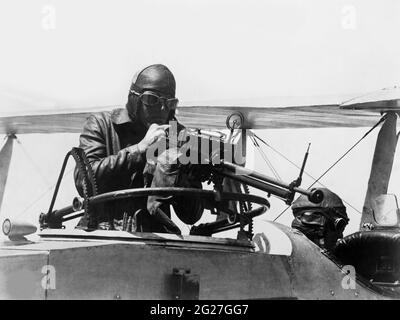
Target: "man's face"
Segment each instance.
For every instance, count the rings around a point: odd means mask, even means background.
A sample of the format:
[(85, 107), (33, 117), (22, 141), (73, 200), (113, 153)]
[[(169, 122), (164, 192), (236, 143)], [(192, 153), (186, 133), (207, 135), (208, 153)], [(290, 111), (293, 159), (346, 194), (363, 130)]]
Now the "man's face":
[[(138, 114), (139, 118), (147, 128), (153, 123), (161, 125), (168, 122), (171, 110), (170, 106), (165, 102), (169, 97), (164, 97), (159, 94), (155, 92), (148, 91), (143, 94), (142, 98), (138, 102)], [(156, 98), (159, 97), (159, 99)]]
[(343, 237), (342, 231), (343, 233), (344, 226), (337, 229), (332, 221), (326, 217), (323, 213), (315, 210), (305, 211), (300, 214), (296, 214), (295, 220), (292, 223), (292, 227), (296, 228), (306, 235), (309, 239), (318, 245), (328, 250), (332, 250), (336, 243), (338, 239)]

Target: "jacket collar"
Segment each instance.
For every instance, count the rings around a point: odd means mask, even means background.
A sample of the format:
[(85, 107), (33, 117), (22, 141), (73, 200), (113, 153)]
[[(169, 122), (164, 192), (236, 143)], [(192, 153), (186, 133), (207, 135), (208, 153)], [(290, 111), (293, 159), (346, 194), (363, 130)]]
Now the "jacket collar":
[(134, 122), (129, 116), (128, 111), (125, 109), (127, 108), (117, 108), (119, 109), (114, 109), (111, 114), (111, 119), (113, 123), (118, 125), (123, 124), (129, 123), (133, 124)]

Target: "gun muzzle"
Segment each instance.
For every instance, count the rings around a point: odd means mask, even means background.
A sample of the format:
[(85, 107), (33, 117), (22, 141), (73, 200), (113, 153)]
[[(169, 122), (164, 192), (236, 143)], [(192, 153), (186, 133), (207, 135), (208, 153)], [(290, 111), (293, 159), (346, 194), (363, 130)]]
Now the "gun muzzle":
[(323, 192), (321, 190), (317, 189), (311, 189), (307, 195), (310, 202), (317, 204), (321, 202), (323, 200), (324, 196)]

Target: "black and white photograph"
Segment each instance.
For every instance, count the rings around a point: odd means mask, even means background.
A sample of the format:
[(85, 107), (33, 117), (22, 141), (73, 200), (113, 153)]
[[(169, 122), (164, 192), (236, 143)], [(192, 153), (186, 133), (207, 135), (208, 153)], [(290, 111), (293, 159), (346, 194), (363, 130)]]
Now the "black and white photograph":
[(254, 311), (250, 300), (400, 300), (400, 157), (396, 149), (400, 132), (400, 2), (396, 0), (96, 0), (1, 0), (0, 13), (0, 300), (147, 300), (143, 313), (154, 318), (206, 315), (245, 316)]

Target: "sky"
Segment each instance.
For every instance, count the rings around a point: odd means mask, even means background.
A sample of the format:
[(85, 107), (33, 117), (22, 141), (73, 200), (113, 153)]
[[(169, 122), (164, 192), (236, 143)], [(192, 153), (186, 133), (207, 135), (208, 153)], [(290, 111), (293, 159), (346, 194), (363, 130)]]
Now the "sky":
[[(397, 0), (373, 1), (319, 1), (315, 0), (291, 1), (185, 0), (107, 1), (3, 0), (0, 5), (0, 116), (12, 112), (29, 112), (46, 109), (55, 110), (68, 108), (116, 106), (124, 104), (133, 74), (145, 66), (155, 63), (165, 63), (171, 70), (177, 79), (177, 94), (181, 104), (250, 101), (264, 97), (289, 96), (357, 95), (400, 84), (400, 44), (397, 40), (400, 27), (400, 4)], [(48, 210), (51, 195), (49, 191), (56, 181), (64, 156), (70, 148), (77, 145), (79, 134), (34, 134), (18, 136), (20, 143), (15, 145), (5, 196), (0, 216), (19, 216), (35, 222), (40, 211)], [(293, 161), (300, 164), (307, 146), (311, 142), (311, 153), (305, 170), (316, 178), (366, 132), (369, 128), (270, 130), (266, 129), (256, 132)], [(321, 181), (359, 210), (363, 204), (377, 131), (370, 136)], [(290, 182), (298, 176), (298, 170), (266, 148), (265, 151), (284, 181)], [(75, 192), (70, 173), (61, 187), (59, 206), (69, 205)], [(253, 156), (249, 156), (248, 163), (268, 175), (273, 175), (256, 151)], [(281, 201), (272, 199), (270, 212), (258, 219), (274, 219), (285, 207)], [(399, 193), (400, 187), (393, 177), (399, 176), (400, 164), (397, 155), (389, 191)], [(355, 209), (349, 209), (351, 222), (346, 233), (357, 231), (360, 216)], [(278, 221), (289, 225), (292, 218), (288, 210)], [(303, 186), (312, 183), (305, 178)]]

